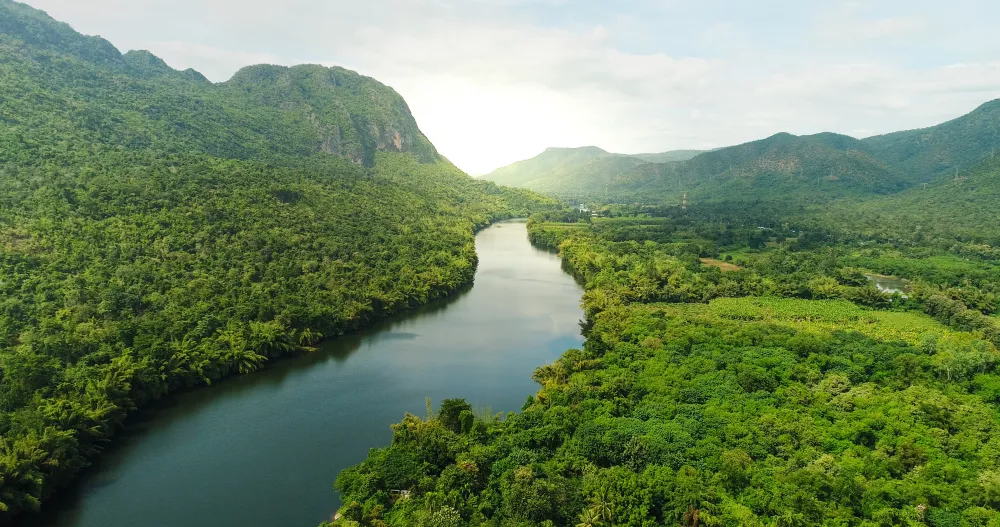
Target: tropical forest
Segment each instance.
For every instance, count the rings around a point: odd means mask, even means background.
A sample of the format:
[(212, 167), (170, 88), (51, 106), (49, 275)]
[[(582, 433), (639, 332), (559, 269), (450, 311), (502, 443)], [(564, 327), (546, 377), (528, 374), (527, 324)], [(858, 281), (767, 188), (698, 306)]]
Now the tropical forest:
[(1000, 157), (1000, 100), (987, 98), (939, 125), (859, 138), (831, 132), (795, 135), (776, 130), (736, 145), (621, 154), (593, 146), (557, 147), (474, 178), (434, 147), (397, 90), (346, 68), (322, 65), (246, 65), (219, 83), (192, 69), (175, 69), (150, 51), (121, 52), (105, 38), (89, 36), (25, 3), (0, 0), (0, 524), (18, 526), (233, 525), (351, 527), (848, 527), (1000, 527)]

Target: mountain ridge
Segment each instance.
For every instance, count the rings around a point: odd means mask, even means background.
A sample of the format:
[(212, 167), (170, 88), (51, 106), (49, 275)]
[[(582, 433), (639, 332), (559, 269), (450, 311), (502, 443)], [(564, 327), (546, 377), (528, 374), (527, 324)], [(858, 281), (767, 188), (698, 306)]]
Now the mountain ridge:
[(973, 167), (1000, 144), (1000, 103), (1000, 99), (984, 103), (967, 114), (931, 127), (902, 131), (861, 139), (833, 132), (801, 135), (780, 132), (762, 139), (701, 152), (689, 158), (663, 162), (648, 162), (628, 167), (583, 163), (550, 163), (527, 178), (510, 177), (511, 167), (522, 169), (540, 157), (518, 162), (485, 176), (490, 179), (576, 201), (680, 203), (682, 193), (687, 193), (692, 201), (763, 201), (820, 202), (847, 197), (862, 197), (896, 193), (911, 187), (932, 181), (944, 174)]
[[(694, 150), (680, 150), (649, 154), (623, 154), (613, 153), (596, 146), (583, 147), (548, 147), (541, 153), (529, 159), (516, 162), (498, 169), (480, 177), (505, 185), (520, 186), (541, 192), (548, 192), (561, 197), (577, 193), (588, 185), (595, 184), (599, 185), (604, 184), (598, 176), (605, 170), (620, 172), (644, 163), (650, 163), (649, 159), (666, 159), (685, 160), (701, 152)], [(583, 173), (578, 178), (577, 171)], [(566, 188), (574, 189), (567, 192)]]
[[(212, 83), (194, 69), (176, 70), (147, 50), (133, 50), (123, 54), (103, 38), (80, 35), (69, 26), (25, 5), (7, 0), (0, 2), (0, 55), (5, 61), (7, 70), (31, 79), (34, 86), (20, 86), (13, 82), (2, 85), (10, 100), (0, 110), (14, 122), (30, 120), (38, 106), (30, 99), (41, 91), (53, 105), (69, 109), (66, 129), (81, 124), (106, 144), (131, 143), (144, 149), (156, 144), (173, 151), (201, 151), (211, 155), (241, 159), (295, 157), (329, 154), (345, 157), (356, 163), (372, 166), (377, 151), (414, 152), (424, 163), (438, 160), (438, 152), (418, 127), (405, 101), (395, 90), (370, 78), (339, 67), (255, 65), (242, 68), (225, 82)], [(116, 83), (145, 93), (140, 100), (108, 88)], [(261, 134), (262, 129), (281, 130), (281, 134)], [(16, 132), (32, 136), (31, 126)]]
[(270, 359), (306, 352), (323, 338), (341, 335), (381, 318), (453, 293), (471, 284), (477, 265), (473, 232), (491, 222), (558, 205), (531, 192), (473, 179), (442, 157), (421, 132), (405, 101), (393, 88), (340, 67), (256, 65), (243, 69), (228, 82), (213, 84), (193, 70), (177, 71), (148, 51), (121, 53), (104, 39), (77, 34), (71, 27), (21, 3), (0, 1), (0, 249), (0, 524), (21, 513), (35, 511), (93, 461), (133, 411), (170, 393), (259, 369)]

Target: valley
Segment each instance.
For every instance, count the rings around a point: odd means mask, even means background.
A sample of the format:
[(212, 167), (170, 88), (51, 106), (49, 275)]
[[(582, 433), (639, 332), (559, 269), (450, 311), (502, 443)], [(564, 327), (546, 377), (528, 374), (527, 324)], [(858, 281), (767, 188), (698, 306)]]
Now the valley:
[[(943, 90), (985, 101), (933, 126), (876, 135), (853, 123), (851, 136), (814, 125), (840, 121), (840, 99), (814, 116), (750, 108), (718, 121), (724, 98), (692, 108), (664, 94), (682, 85), (709, 93), (719, 61), (622, 52), (603, 24), (588, 28), (585, 44), (555, 46), (574, 53), (560, 70), (527, 43), (532, 61), (515, 61), (531, 81), (508, 79), (510, 64), (479, 59), (503, 30), (448, 35), (456, 16), (510, 7), (445, 5), (448, 16), (429, 24), (449, 49), (424, 55), (427, 36), (397, 42), (388, 16), (338, 32), (334, 24), (365, 14), (366, 6), (330, 3), (322, 32), (288, 32), (281, 46), (340, 37), (342, 46), (313, 52), (324, 65), (302, 63), (298, 50), (273, 64), (238, 64), (219, 81), (145, 50), (121, 51), (105, 38), (89, 36), (25, 3), (0, 0), (0, 525), (53, 527), (124, 525), (388, 527), (714, 527), (995, 527), (1000, 525), (1000, 279), (1000, 100), (988, 80), (915, 83), (927, 101)], [(596, 146), (550, 148), (475, 179), (431, 142), (414, 115), (440, 138), (491, 159), (536, 146), (543, 134), (562, 145), (606, 140), (636, 154), (614, 153)], [(878, 84), (875, 77), (843, 85), (843, 108), (896, 121), (920, 108), (893, 94), (847, 105), (850, 88)], [(175, 61), (191, 48), (207, 63), (275, 55), (155, 42)], [(342, 52), (414, 93), (414, 111), (394, 87), (328, 61)], [(747, 91), (761, 100), (806, 89), (814, 83), (747, 81)], [(473, 90), (440, 67), (449, 61), (486, 77), (490, 89)], [(639, 107), (649, 129), (606, 128), (612, 110), (626, 120)], [(707, 147), (702, 121), (741, 143)], [(540, 42), (562, 42), (574, 32), (554, 29)], [(250, 9), (224, 23), (251, 28)], [(421, 26), (401, 15), (397, 33)], [(391, 53), (375, 53), (375, 42), (391, 42)], [(949, 68), (956, 80), (974, 65)], [(485, 17), (499, 27), (515, 18)]]

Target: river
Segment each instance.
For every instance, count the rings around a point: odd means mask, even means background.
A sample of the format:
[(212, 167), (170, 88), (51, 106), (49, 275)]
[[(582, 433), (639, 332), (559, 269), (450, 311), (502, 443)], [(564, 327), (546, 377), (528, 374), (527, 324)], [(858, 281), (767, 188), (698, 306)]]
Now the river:
[(483, 230), (475, 237), (479, 263), (473, 288), (451, 298), (326, 343), (318, 351), (302, 357), (280, 361), (261, 371), (179, 394), (137, 414), (95, 466), (74, 486), (43, 505), (43, 514), (23, 517), (15, 525), (54, 527), (312, 527), (329, 518), (339, 505), (332, 483), (340, 470), (363, 460), (371, 447), (386, 445), (391, 439), (390, 424), (399, 421), (406, 412), (425, 415), (425, 398), (465, 397), (472, 405), (491, 407), (493, 411), (517, 411), (537, 387), (529, 378), (536, 367), (554, 361), (564, 350), (582, 345), (579, 325), (581, 288), (561, 269), (558, 257), (530, 246), (524, 222), (503, 222)]
[(878, 290), (890, 294), (900, 293), (903, 298), (906, 298), (911, 286), (910, 281), (902, 278), (892, 276), (876, 274), (865, 274), (866, 278), (873, 282)]

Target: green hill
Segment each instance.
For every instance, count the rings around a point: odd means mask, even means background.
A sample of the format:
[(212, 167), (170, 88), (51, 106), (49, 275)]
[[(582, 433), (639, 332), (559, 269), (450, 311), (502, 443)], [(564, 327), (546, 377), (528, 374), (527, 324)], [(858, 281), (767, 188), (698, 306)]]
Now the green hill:
[(336, 336), (389, 314), (446, 295), (470, 284), (476, 264), (472, 232), (490, 221), (555, 205), (531, 192), (511, 190), (467, 176), (440, 156), (420, 131), (403, 99), (393, 89), (343, 68), (250, 66), (225, 83), (212, 84), (194, 70), (176, 71), (146, 51), (120, 52), (104, 39), (85, 36), (23, 4), (0, 0), (0, 407), (0, 523), (19, 512), (38, 509), (47, 496), (85, 467), (133, 410), (172, 391), (255, 370), (269, 359), (305, 350), (325, 336)]
[(797, 137), (789, 134), (778, 134), (767, 139), (702, 153), (688, 160), (665, 163), (646, 163), (631, 157), (625, 162), (605, 158), (568, 170), (564, 167), (554, 168), (548, 178), (523, 186), (562, 198), (586, 201), (658, 203), (663, 201), (678, 202), (685, 191), (692, 202), (742, 201), (748, 199), (808, 201), (820, 201), (839, 197), (889, 193), (905, 189), (908, 184), (900, 174), (865, 152), (862, 143), (850, 137), (832, 134)]
[(542, 183), (549, 177), (571, 174), (574, 168), (584, 165), (598, 159), (614, 156), (613, 154), (593, 146), (577, 148), (549, 148), (539, 155), (496, 170), (482, 177), (501, 184), (529, 188), (533, 185)]
[[(617, 156), (598, 149), (581, 149), (568, 152), (552, 149), (533, 159), (520, 162), (485, 176), (499, 183), (522, 187), (569, 200), (609, 202), (678, 202), (685, 191), (692, 201), (739, 201), (747, 199), (790, 199), (796, 201), (816, 201), (841, 197), (896, 192), (907, 187), (909, 183), (900, 174), (868, 153), (863, 143), (850, 137), (834, 134), (821, 134), (799, 137), (788, 134), (778, 134), (766, 139), (706, 152), (683, 151), (655, 155)], [(650, 162), (658, 159), (676, 159), (668, 162)]]
[(566, 199), (573, 199), (584, 196), (598, 195), (606, 189), (614, 185), (614, 178), (619, 174), (627, 172), (648, 163), (632, 157), (612, 155), (594, 159), (567, 167), (561, 167), (552, 171), (544, 177), (531, 181), (526, 187), (539, 192)]
[(708, 152), (682, 163), (662, 164), (641, 168), (640, 173), (626, 175), (631, 179), (628, 188), (638, 200), (641, 196), (660, 196), (688, 192), (690, 201), (740, 201), (746, 199), (804, 201), (819, 201), (840, 197), (897, 192), (907, 187), (905, 179), (891, 168), (861, 150), (862, 145), (856, 139), (836, 134), (820, 134), (809, 136), (795, 136), (783, 133), (761, 140)]
[(701, 151), (683, 150), (651, 154), (628, 155), (611, 153), (597, 147), (590, 146), (578, 148), (550, 148), (535, 157), (498, 169), (482, 177), (500, 184), (525, 188), (555, 196), (571, 199), (593, 199), (615, 185), (614, 179), (618, 175), (647, 164), (654, 163), (685, 160), (697, 155)]
[(565, 157), (547, 152), (531, 160), (519, 162), (485, 177), (498, 182), (531, 189), (569, 200), (640, 203), (679, 203), (683, 193), (687, 193), (691, 202), (781, 202), (797, 204), (828, 201), (840, 198), (861, 198), (894, 193), (973, 166), (994, 153), (1000, 140), (1000, 99), (983, 105), (966, 116), (926, 129), (900, 132), (861, 140), (831, 132), (799, 137), (784, 133), (748, 143), (705, 152), (683, 151), (662, 154), (630, 156), (630, 162), (606, 162), (612, 155), (600, 150), (583, 159)]
[(638, 159), (652, 163), (661, 163), (687, 160), (693, 158), (704, 151), (698, 150), (675, 150), (661, 153), (651, 153), (635, 154), (631, 156)]
[(817, 215), (824, 225), (835, 225), (840, 229), (868, 239), (875, 239), (887, 242), (946, 248), (963, 255), (994, 260), (1000, 258), (1000, 210), (997, 206), (1000, 201), (1000, 157), (994, 157), (962, 172), (958, 178), (950, 175), (941, 176), (933, 181), (898, 194), (871, 199), (858, 203), (839, 203), (822, 209)]
[(5, 95), (0, 106), (4, 118), (3, 139), (22, 151), (48, 147), (54, 136), (69, 141), (155, 150), (167, 153), (202, 153), (234, 159), (275, 159), (284, 156), (299, 158), (324, 154), (339, 155), (370, 166), (379, 151), (414, 153), (426, 162), (438, 158), (435, 149), (418, 129), (403, 99), (392, 89), (348, 70), (305, 65), (290, 68), (264, 65), (245, 67), (226, 83), (211, 84), (195, 71), (177, 72), (146, 51), (134, 51), (122, 55), (106, 41), (76, 34), (67, 26), (56, 22), (20, 4), (4, 2), (0, 4), (0, 52), (4, 58), (0, 87)]
[(909, 180), (920, 183), (927, 182), (939, 176), (976, 165), (988, 155), (993, 155), (1000, 144), (1000, 99), (985, 103), (965, 116), (928, 128), (899, 132), (867, 138), (862, 141), (871, 154), (901, 170)]

